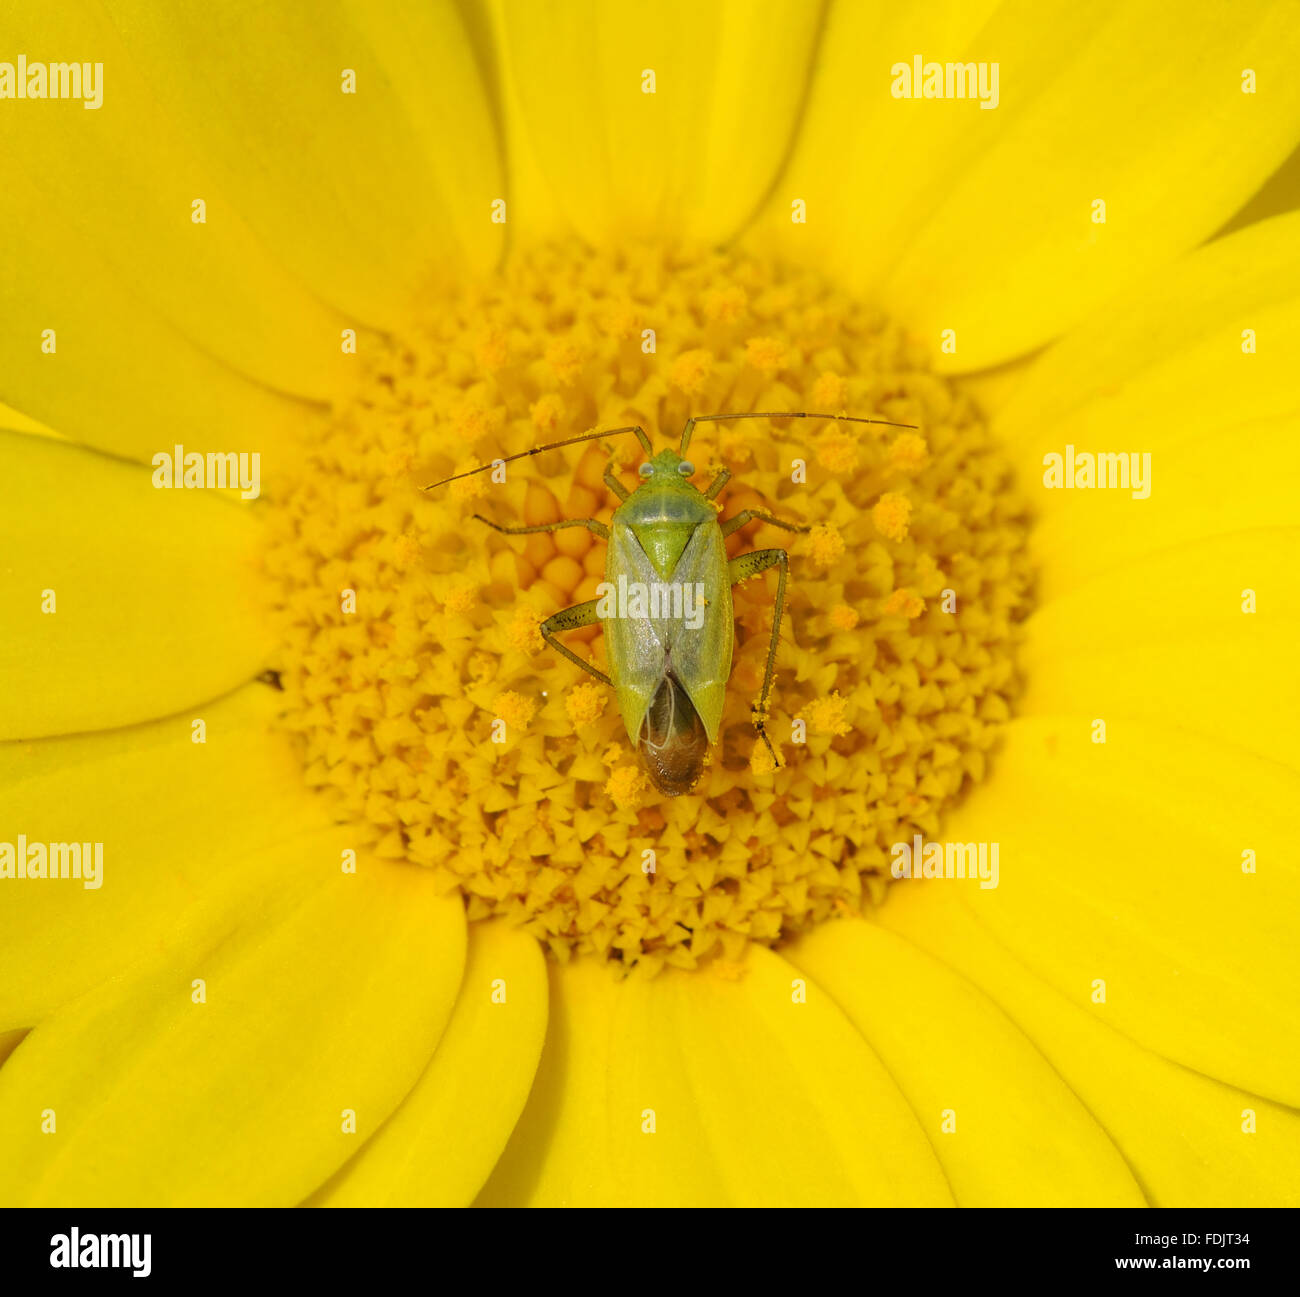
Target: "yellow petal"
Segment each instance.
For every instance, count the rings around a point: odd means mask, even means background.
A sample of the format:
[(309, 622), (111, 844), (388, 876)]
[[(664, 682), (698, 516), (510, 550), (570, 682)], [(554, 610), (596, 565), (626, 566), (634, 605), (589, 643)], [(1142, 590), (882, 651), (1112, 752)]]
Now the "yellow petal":
[[(1295, 524), (1300, 483), (1300, 413), (1296, 411), (1294, 358), (1300, 343), (1300, 212), (1263, 223), (1221, 240), (1146, 278), (1077, 328), (1031, 366), (993, 423), (1040, 515), (1033, 541), (1045, 558), (1039, 595), (1048, 599), (1099, 573), (1115, 570), (1137, 556), (1199, 538)], [(1130, 489), (1045, 489), (1047, 455), (1065, 456), (1067, 444), (1078, 454), (1125, 453), (1149, 456), (1144, 498), (1134, 498), (1131, 457), (1127, 461)]]
[(255, 684), (201, 709), (207, 724), (207, 743), (192, 743), (189, 718), (173, 718), (137, 727), (52, 740), (0, 744), (0, 839), (15, 847), (19, 833), (31, 843), (102, 843), (102, 875), (98, 888), (74, 879), (0, 879), (0, 962), (0, 1028), (35, 1025), (60, 1005), (145, 958), (183, 947), (220, 920), (222, 908), (262, 889), (261, 866), (251, 864), (254, 854), (329, 822), (329, 805), (304, 787), (298, 763), (284, 736), (269, 734), (279, 697), (272, 689)]
[(993, 419), (1010, 398), (1023, 385), (1027, 371), (1032, 367), (1032, 358), (1020, 358), (997, 367), (983, 370), (953, 380), (960, 390), (969, 395), (987, 419)]
[[(1198, 2), (1173, 14), (1157, 0), (1082, 6), (1061, 0), (1027, 7), (953, 0), (926, 6), (833, 5), (810, 102), (790, 171), (777, 183), (761, 236), (792, 256), (830, 267), (848, 286), (880, 301), (938, 351), (942, 329), (956, 330), (956, 351), (936, 358), (950, 369), (968, 371), (1004, 361), (1050, 340), (1150, 265), (1168, 261), (1213, 234), (1292, 151), (1300, 118), (1300, 86), (1290, 71), (1300, 54), (1300, 35), (1290, 3), (1232, 6)], [(896, 64), (912, 68), (915, 55), (925, 63), (998, 64), (998, 107), (984, 110), (977, 99), (895, 98)], [(807, 202), (807, 224), (791, 223), (791, 201)], [(1255, 69), (1258, 93), (1243, 94), (1242, 71)], [(1094, 223), (1094, 200), (1105, 200), (1106, 223)]]
[[(1234, 533), (1176, 546), (1129, 563), (1121, 576), (1104, 573), (1040, 608), (1028, 622), (1022, 664), (1028, 685), (1018, 709), (1027, 714), (1050, 715), (1071, 712), (1117, 725), (1125, 718), (1157, 723), (1213, 740), (1209, 760), (1229, 762), (1238, 751), (1248, 751), (1300, 770), (1300, 739), (1295, 722), (1300, 713), (1300, 676), (1295, 669), (1296, 645), (1300, 640), (1300, 596), (1295, 577), (1300, 568), (1300, 528), (1269, 528)], [(1243, 610), (1252, 591), (1255, 612)]]
[(584, 959), (554, 970), (551, 1026), (533, 1092), (514, 1137), (478, 1202), (488, 1204), (577, 1205), (676, 1205), (947, 1204), (951, 1198), (926, 1137), (887, 1072), (819, 985), (807, 983), (805, 1003), (795, 992), (807, 979), (778, 956), (757, 947), (729, 981), (714, 970), (617, 981), (598, 963)]
[(6, 405), (0, 404), (0, 427), (7, 431), (13, 431), (61, 439), (61, 435), (27, 415)]
[(307, 1205), (316, 1206), (468, 1206), (484, 1183), (507, 1142), (528, 1096), (545, 1037), (548, 993), (545, 958), (535, 938), (497, 922), (471, 924), (465, 976), (450, 1020), (428, 1068), (390, 1119)]
[(10, 1031), (0, 1031), (0, 1067), (6, 1061), (28, 1033), (26, 1029), (17, 1029)]
[(792, 0), (727, 0), (704, 6), (689, 0), (669, 0), (650, 9), (588, 1), (563, 4), (505, 0), (499, 20), (507, 67), (535, 159), (572, 226), (591, 242), (604, 246), (625, 237), (650, 236), (716, 240), (730, 236), (753, 211), (774, 178), (792, 136), (805, 88), (820, 18), (820, 7)]
[[(198, 451), (258, 450), (267, 466), (318, 417), (310, 406), (276, 393), (239, 374), (188, 339), (135, 290), (78, 232), (71, 215), (45, 211), (39, 192), (23, 172), (6, 172), (0, 236), (6, 247), (5, 308), (0, 315), (0, 396), (26, 416), (88, 445), (142, 461), (179, 441)], [(3, 212), (31, 215), (20, 231)], [(321, 344), (337, 348), (337, 335)]]
[(1034, 963), (1016, 958), (993, 937), (961, 896), (961, 882), (933, 885), (900, 883), (892, 887), (879, 914), (880, 922), (979, 985), (1029, 1037), (1114, 1140), (1154, 1207), (1300, 1205), (1300, 1113), (1215, 1081), (1142, 1048), (1076, 997), (1062, 995), (1034, 973)]
[[(89, 111), (63, 109), (0, 115), (0, 151), (5, 155), (7, 176), (22, 172), (31, 185), (6, 184), (0, 191), (0, 233), (14, 261), (32, 260), (41, 271), (60, 255), (54, 239), (91, 247), (117, 282), (142, 299), (135, 309), (157, 316), (198, 347), (265, 385), (320, 398), (338, 389), (347, 370), (333, 341), (345, 321), (312, 296), (261, 244), (152, 96), (107, 14), (97, 7), (74, 4), (38, 13), (11, 9), (0, 18), (0, 36), (6, 49), (90, 51), (107, 72), (95, 83), (102, 92), (100, 107)], [(103, 316), (104, 301), (87, 303), (101, 312), (101, 325), (112, 319), (106, 342), (127, 351), (116, 316)], [(61, 315), (67, 300), (43, 302), (43, 308)], [(151, 362), (160, 370), (169, 360), (154, 354)]]
[(519, 84), (505, 55), (507, 14), (501, 0), (491, 0), (485, 5), (467, 7), (464, 14), (471, 40), (496, 89), (504, 153), (508, 160), (507, 192), (511, 219), (506, 226), (508, 250), (523, 244), (570, 239), (574, 233), (562, 205), (562, 196), (553, 191), (533, 141), (528, 118), (521, 101)]
[[(341, 0), (349, 30), (344, 42), (350, 46), (358, 36), (366, 45), (386, 99), (377, 111), (391, 135), (394, 115), (418, 144), (436, 196), (434, 208), (406, 211), (412, 199), (399, 189), (394, 195), (388, 218), (396, 218), (407, 241), (397, 263), (398, 282), (391, 286), (395, 306), (409, 308), (412, 288), (420, 288), (419, 273), (424, 266), (445, 273), (448, 258), (455, 257), (457, 271), (490, 271), (501, 259), (510, 223), (493, 222), (493, 204), (506, 193), (505, 162), (497, 114), (486, 72), (487, 62), (472, 40), (476, 16), (458, 0), (441, 0), (409, 6), (377, 6), (369, 0)], [(360, 131), (349, 137), (370, 165), (371, 144)], [(386, 186), (416, 184), (411, 177), (380, 176)]]
[(1238, 210), (1216, 237), (1240, 230), (1248, 226), (1294, 210), (1300, 206), (1300, 147), (1298, 147), (1244, 206)]
[(942, 1165), (959, 1206), (1145, 1205), (1144, 1197), (1106, 1133), (1025, 1035), (974, 986), (905, 940), (875, 924), (856, 921), (823, 923), (785, 952), (788, 959), (826, 988), (877, 1054), (917, 1114)]
[[(289, 1205), (304, 1198), (380, 1127), (421, 1073), (447, 1020), (463, 968), (464, 920), (460, 899), (438, 897), (429, 871), (360, 858), (355, 875), (341, 873), (339, 849), (348, 835), (338, 829), (291, 841), (261, 857), (264, 889), (202, 942), (169, 952), (143, 970), (102, 984), (35, 1029), (0, 1071), (0, 1200), (7, 1204), (164, 1205)], [(43, 1134), (41, 1121), (52, 1111), (56, 1131)], [(196, 1003), (195, 979), (203, 981), (206, 1002)], [(352, 1113), (356, 1134), (344, 1130)]]
[(250, 508), (208, 491), (154, 489), (149, 469), (106, 458), (49, 438), (0, 433), (0, 478), (16, 486), (0, 519), (0, 601), (10, 633), (0, 640), (0, 738), (28, 738), (129, 724), (197, 706), (258, 674), (274, 642), (261, 605), (255, 567), (258, 529)]
[(1300, 975), (1293, 917), (1300, 905), (1300, 876), (1290, 844), (1300, 777), (1283, 767), (1180, 730), (1112, 717), (1102, 743), (1093, 743), (1093, 717), (1021, 717), (1010, 724), (990, 777), (953, 816), (943, 835), (948, 842), (999, 844), (999, 882), (988, 890), (969, 880), (923, 880), (905, 885), (956, 889), (961, 900), (999, 942), (1069, 1001), (1156, 1053), (1242, 1089), (1293, 1105), (1300, 1099), (1300, 1014), (1291, 991)]
[[(108, 6), (124, 43), (160, 104), (197, 148), (226, 195), (276, 257), (324, 300), (373, 327), (399, 324), (431, 272), (457, 265), (485, 270), (498, 259), (503, 227), (492, 222), (492, 202), (504, 192), (495, 132), (478, 68), (454, 3), (388, 6), (351, 2), (305, 10), (262, 5), (162, 11), (139, 0), (115, 0)], [(355, 93), (344, 93), (348, 71), (355, 72)]]

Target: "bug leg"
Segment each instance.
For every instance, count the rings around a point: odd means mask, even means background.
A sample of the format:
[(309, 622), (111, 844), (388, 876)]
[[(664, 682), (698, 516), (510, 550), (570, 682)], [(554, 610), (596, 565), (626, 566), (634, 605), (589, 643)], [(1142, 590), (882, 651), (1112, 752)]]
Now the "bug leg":
[(711, 500), (715, 499), (731, 477), (731, 470), (724, 465), (706, 491), (704, 496)]
[(629, 497), (629, 492), (614, 474), (612, 462), (603, 475), (603, 480), (609, 489), (622, 501), (626, 501)]
[(530, 526), (509, 527), (498, 524), (481, 515), (475, 514), (475, 518), (503, 534), (516, 535), (551, 532), (570, 527), (585, 527), (598, 537), (608, 540), (608, 528), (596, 519), (583, 519), (565, 520)]
[[(804, 533), (811, 530), (811, 526), (807, 524), (795, 523), (779, 519), (763, 510), (755, 509), (747, 509), (721, 524), (722, 535), (725, 538), (755, 519), (759, 519), (770, 524), (789, 531)], [(776, 553), (782, 551), (759, 551), (763, 553)]]
[(774, 566), (779, 567), (773, 624), (761, 694), (752, 711), (756, 732), (763, 741), (777, 766), (781, 764), (766, 732), (766, 714), (774, 673), (785, 600), (785, 590), (789, 559), (787, 551), (780, 549), (766, 549), (738, 556), (728, 562), (729, 582), (734, 585), (749, 579)]
[(540, 625), (540, 631), (547, 643), (568, 659), (605, 684), (612, 686), (612, 681), (609, 676), (581, 658), (556, 638), (556, 632), (570, 631), (595, 624), (599, 620), (596, 612), (599, 601), (592, 600), (560, 610), (549, 617)]

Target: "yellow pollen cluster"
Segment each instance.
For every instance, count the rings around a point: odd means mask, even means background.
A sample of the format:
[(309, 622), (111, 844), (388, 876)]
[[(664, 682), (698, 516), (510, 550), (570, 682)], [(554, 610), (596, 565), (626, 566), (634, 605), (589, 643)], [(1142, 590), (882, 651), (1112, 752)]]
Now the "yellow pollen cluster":
[(566, 339), (558, 339), (550, 344), (546, 353), (546, 361), (554, 375), (562, 385), (566, 386), (575, 382), (581, 371), (583, 363), (582, 349), (573, 341)]
[(904, 432), (896, 437), (889, 451), (889, 462), (901, 472), (910, 473), (923, 466), (928, 458), (928, 450), (924, 438), (914, 432)]
[(702, 304), (705, 318), (708, 322), (716, 324), (730, 324), (742, 319), (747, 305), (747, 293), (741, 286), (732, 284), (720, 286), (707, 290), (702, 299)]
[(533, 424), (540, 432), (549, 433), (555, 432), (559, 426), (564, 410), (563, 402), (557, 393), (549, 392), (544, 394), (536, 401), (530, 405), (529, 410)]
[(846, 718), (847, 702), (838, 692), (833, 692), (828, 698), (812, 700), (805, 709), (808, 726), (814, 734), (844, 735), (851, 732), (852, 726)]
[(749, 771), (751, 775), (760, 778), (774, 774), (777, 768), (773, 757), (765, 745), (756, 744), (750, 754)]
[(626, 809), (633, 808), (638, 805), (648, 784), (648, 780), (642, 771), (633, 766), (619, 766), (611, 774), (605, 785), (605, 790), (616, 806)]
[(498, 695), (493, 706), (498, 719), (511, 727), (523, 729), (527, 727), (537, 713), (538, 701), (514, 691), (507, 691)]
[(566, 696), (566, 709), (570, 719), (576, 728), (592, 724), (603, 712), (609, 697), (609, 690), (600, 683), (583, 683), (573, 687)]
[(670, 373), (670, 382), (684, 393), (693, 395), (702, 389), (712, 370), (714, 358), (707, 350), (697, 349), (682, 353), (673, 363)]
[(786, 343), (779, 339), (771, 337), (757, 337), (749, 340), (747, 347), (747, 359), (755, 368), (769, 375), (776, 373), (786, 364), (788, 351)]
[(925, 609), (925, 601), (914, 591), (906, 589), (895, 590), (884, 602), (880, 611), (886, 616), (902, 616), (912, 619), (921, 615)]
[(891, 492), (881, 496), (872, 511), (872, 517), (878, 531), (888, 540), (901, 541), (907, 536), (911, 511), (911, 502), (906, 496)]
[(481, 591), (470, 579), (454, 577), (443, 584), (443, 607), (448, 614), (467, 614), (481, 598)]
[[(505, 642), (512, 651), (528, 655), (539, 653), (544, 649), (544, 641), (541, 634), (539, 621), (528, 605), (524, 604), (518, 607), (503, 627)], [(503, 576), (507, 581), (511, 573), (517, 571), (517, 563), (508, 562), (499, 566), (505, 569)]]
[(819, 375), (810, 390), (810, 403), (814, 409), (831, 413), (851, 413), (844, 408), (847, 391), (845, 380), (837, 373), (826, 372)]
[(846, 430), (853, 425), (834, 425), (829, 430), (818, 437), (814, 446), (818, 464), (836, 474), (851, 474), (858, 464), (858, 438), (851, 432)]
[[(427, 319), (402, 339), (362, 353), (359, 391), (296, 457), (292, 486), (274, 505), (266, 566), (280, 595), (284, 723), (299, 740), (307, 784), (336, 799), (337, 812), (378, 855), (431, 869), (444, 889), (461, 891), (472, 921), (497, 915), (535, 935), (557, 959), (592, 951), (641, 974), (708, 961), (737, 966), (748, 942), (775, 944), (817, 922), (859, 910), (884, 894), (892, 842), (941, 836), (943, 809), (980, 777), (1019, 688), (1013, 656), (1030, 589), (1022, 505), (970, 399), (929, 370), (925, 349), (887, 321), (808, 275), (734, 254), (635, 248), (608, 255), (551, 246), (514, 259), (499, 276), (429, 298)], [(472, 519), (477, 512), (506, 527), (610, 515), (617, 502), (602, 480), (608, 463), (630, 491), (643, 453), (630, 436), (535, 456), (425, 493), (428, 482), (587, 430), (641, 423), (659, 447), (675, 445), (690, 415), (757, 410), (822, 410), (918, 425), (915, 434), (884, 426), (781, 419), (698, 424), (690, 453), (701, 489), (722, 465), (733, 475), (719, 499), (724, 520), (747, 508), (809, 527), (797, 535), (756, 519), (726, 541), (729, 555), (778, 546), (791, 553), (774, 688), (764, 724), (781, 764), (755, 736), (752, 713), (768, 658), (776, 569), (733, 588), (736, 647), (720, 732), (696, 789), (675, 799), (660, 795), (639, 766), (613, 692), (544, 642), (537, 625), (558, 609), (597, 597), (606, 544), (585, 527), (507, 537)], [(581, 660), (608, 671), (599, 624), (559, 636)]]
[(846, 545), (842, 536), (832, 523), (819, 523), (814, 526), (809, 536), (808, 551), (811, 560), (815, 566), (823, 568), (829, 567), (845, 553)]

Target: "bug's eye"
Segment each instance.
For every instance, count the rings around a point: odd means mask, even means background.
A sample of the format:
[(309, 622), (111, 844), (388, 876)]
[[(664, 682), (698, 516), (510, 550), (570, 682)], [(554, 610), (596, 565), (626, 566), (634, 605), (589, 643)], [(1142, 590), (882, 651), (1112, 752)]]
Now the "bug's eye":
[(639, 476), (643, 478), (648, 478), (652, 476), (653, 472), (653, 466), (649, 463), (642, 463), (638, 470)]
[(693, 475), (695, 471), (695, 467), (693, 463), (689, 461), (680, 461), (677, 467), (677, 471), (684, 477), (689, 477)]

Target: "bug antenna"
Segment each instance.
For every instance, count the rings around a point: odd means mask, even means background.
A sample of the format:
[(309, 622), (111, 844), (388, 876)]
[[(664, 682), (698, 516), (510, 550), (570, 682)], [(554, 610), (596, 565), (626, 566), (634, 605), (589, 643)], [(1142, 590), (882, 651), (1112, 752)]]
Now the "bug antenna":
[(606, 438), (634, 431), (647, 454), (652, 454), (652, 444), (642, 428), (633, 425), (609, 430), (592, 432), (532, 448), (526, 451), (497, 459), (473, 469), (444, 478), (423, 488), (427, 491), (454, 481), (484, 472), (502, 464), (578, 443)]
[(696, 424), (702, 422), (711, 422), (744, 419), (771, 419), (782, 418), (819, 419), (881, 425), (902, 428), (915, 429), (917, 425), (881, 419), (822, 413), (785, 411), (781, 412), (754, 412), (714, 414), (694, 417), (687, 421), (682, 436), (679, 453), (684, 456)]

